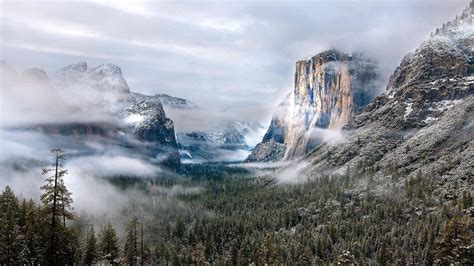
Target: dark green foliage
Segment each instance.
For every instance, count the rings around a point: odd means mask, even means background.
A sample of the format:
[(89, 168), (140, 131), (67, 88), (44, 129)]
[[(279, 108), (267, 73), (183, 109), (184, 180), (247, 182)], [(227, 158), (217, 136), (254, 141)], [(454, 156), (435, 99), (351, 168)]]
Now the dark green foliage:
[(138, 230), (138, 219), (135, 217), (127, 226), (126, 233), (126, 237), (123, 252), (124, 262), (129, 265), (136, 265), (138, 262), (140, 253), (139, 255)]
[[(428, 264), (432, 263), (437, 251), (434, 244), (443, 238), (443, 225), (448, 219), (443, 210), (460, 215), (471, 203), (469, 192), (457, 201), (440, 201), (441, 196), (435, 193), (435, 182), (429, 174), (418, 173), (414, 178), (408, 179), (403, 187), (405, 177), (393, 167), (388, 172), (398, 175), (396, 179), (389, 179), (383, 191), (374, 191), (381, 186), (373, 180), (364, 189), (357, 191), (357, 187), (371, 178), (352, 175), (336, 176), (331, 178), (323, 176), (299, 185), (278, 185), (270, 178), (256, 178), (235, 174), (225, 178), (190, 182), (181, 180), (175, 182), (205, 186), (205, 190), (201, 193), (183, 194), (176, 197), (189, 205), (186, 210), (173, 212), (162, 210), (152, 215), (154, 223), (147, 233), (150, 243), (154, 246), (153, 253), (155, 261), (162, 263), (173, 263), (250, 264), (338, 263), (345, 264)], [(167, 179), (163, 184), (172, 186)], [(161, 185), (159, 179), (153, 183)]]
[(18, 199), (14, 194), (11, 188), (8, 185), (0, 196), (0, 264), (16, 264), (23, 263), (24, 259), (23, 253), (26, 253), (26, 243), (19, 224), (20, 216), (20, 208)]
[(105, 261), (109, 264), (113, 264), (118, 262), (119, 255), (118, 240), (117, 235), (115, 230), (109, 222), (108, 224), (102, 227), (100, 235), (99, 248), (100, 258)]
[(97, 243), (95, 235), (94, 228), (91, 226), (90, 230), (88, 231), (86, 240), (85, 244), (84, 253), (83, 264), (88, 265), (92, 265), (96, 263), (98, 258), (98, 254)]
[[(136, 265), (141, 264), (194, 265), (217, 264), (248, 265), (339, 264), (343, 265), (442, 264), (456, 263), (469, 265), (473, 263), (473, 244), (472, 195), (469, 190), (449, 192), (455, 197), (444, 197), (443, 191), (438, 189), (436, 180), (429, 174), (417, 173), (413, 178), (407, 178), (393, 166), (387, 170), (387, 182), (383, 183), (367, 174), (368, 167), (375, 171), (379, 166), (365, 166), (360, 169), (348, 169), (345, 175), (316, 177), (301, 184), (285, 185), (277, 184), (273, 178), (255, 177), (230, 170), (225, 177), (206, 179), (202, 175), (213, 169), (226, 170), (225, 166), (212, 165), (209, 169), (202, 165), (190, 167), (185, 171), (196, 170), (199, 174), (196, 178), (116, 179), (110, 181), (125, 190), (132, 188), (139, 191), (144, 200), (123, 207), (125, 216), (134, 217), (128, 222), (120, 240), (110, 223), (102, 226), (97, 243), (94, 232), (83, 217), (74, 215), (70, 226), (64, 226), (59, 219), (56, 227), (58, 250), (56, 260), (62, 264), (82, 263), (87, 264), (99, 263)], [(41, 243), (48, 243), (50, 235), (51, 209), (49, 205), (37, 205), (31, 201), (17, 199), (9, 187), (0, 196), (0, 221), (1, 225), (0, 247), (2, 263), (48, 264), (48, 253)], [(157, 193), (176, 188), (199, 187), (198, 192), (169, 194), (158, 198)], [(18, 229), (7, 232), (4, 228)], [(123, 247), (120, 258), (119, 246)]]

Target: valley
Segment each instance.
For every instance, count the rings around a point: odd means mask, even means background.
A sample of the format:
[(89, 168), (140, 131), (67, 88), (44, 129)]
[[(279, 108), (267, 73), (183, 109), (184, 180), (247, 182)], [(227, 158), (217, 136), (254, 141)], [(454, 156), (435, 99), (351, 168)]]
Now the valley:
[[(232, 61), (213, 50), (225, 63), (206, 76), (203, 68), (194, 67), (199, 58), (193, 49), (186, 49), (186, 68), (199, 69), (199, 77), (182, 75), (172, 78), (179, 69), (172, 64), (164, 66), (166, 75), (158, 77), (146, 73), (151, 85), (144, 87), (136, 68), (109, 63), (93, 64), (81, 61), (58, 68), (24, 68), (1, 62), (0, 135), (0, 264), (13, 265), (336, 265), (474, 265), (474, 0), (448, 21), (436, 28), (409, 52), (388, 72), (384, 59), (369, 49), (361, 51), (329, 46), (290, 64), (294, 74), (291, 87), (265, 89), (265, 97), (259, 96), (260, 79), (245, 74), (248, 68), (261, 74), (279, 66), (249, 68), (256, 58), (245, 58), (242, 69), (235, 71)], [(187, 98), (182, 96), (190, 79), (197, 89), (204, 83), (207, 87)], [(232, 83), (234, 77), (256, 84), (248, 92)], [(180, 85), (176, 95), (154, 84)], [(163, 47), (130, 40), (134, 44), (150, 50)], [(82, 33), (89, 38), (110, 41), (114, 38)], [(262, 80), (278, 79), (283, 71), (278, 70)], [(238, 35), (238, 27), (221, 36)], [(248, 22), (256, 29), (266, 23)], [(270, 116), (261, 110), (272, 106)], [(168, 56), (183, 50), (176, 48)], [(172, 24), (186, 24), (175, 19)], [(124, 61), (139, 60), (134, 56)], [(218, 86), (224, 78), (226, 86)], [(151, 21), (157, 17), (144, 16)]]

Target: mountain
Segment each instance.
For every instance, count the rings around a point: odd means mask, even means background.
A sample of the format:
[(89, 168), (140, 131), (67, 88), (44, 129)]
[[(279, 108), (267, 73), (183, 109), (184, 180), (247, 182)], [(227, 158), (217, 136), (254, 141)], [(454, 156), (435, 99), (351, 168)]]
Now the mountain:
[(323, 141), (325, 136), (317, 129), (339, 129), (362, 107), (369, 103), (377, 92), (379, 77), (376, 63), (362, 54), (357, 53), (348, 54), (335, 50), (329, 50), (296, 63), (295, 80), (294, 89), (277, 108), (267, 132), (261, 142), (256, 147), (246, 161), (273, 161), (283, 159), (292, 159), (302, 155)]
[(71, 105), (76, 105), (84, 110), (95, 110), (111, 112), (117, 112), (130, 104), (131, 98), (131, 94), (130, 89), (125, 79), (123, 78), (121, 68), (113, 64), (103, 64), (89, 69), (86, 62), (81, 62), (69, 65), (59, 70), (51, 76), (52, 82), (62, 97), (62, 99)]
[(261, 137), (261, 133), (264, 128), (259, 123), (253, 122), (241, 122), (230, 122), (224, 126), (216, 127), (205, 131), (183, 132), (177, 134), (177, 140), (182, 160), (192, 162), (239, 161), (243, 160), (248, 155), (255, 144), (255, 139)]
[(159, 93), (160, 94), (148, 95), (142, 94), (140, 93), (132, 92), (132, 96), (136, 101), (140, 101), (152, 99), (158, 99), (165, 108), (184, 109), (194, 109), (198, 108), (197, 105), (190, 101), (186, 99), (176, 97), (165, 94)]
[(417, 176), (427, 176), (436, 182), (435, 191), (445, 199), (455, 199), (465, 190), (471, 192), (474, 188), (472, 177), (474, 169), (474, 35), (472, 20), (474, 13), (474, 2), (454, 20), (445, 24), (434, 32), (417, 50), (405, 56), (391, 77), (384, 93), (377, 97), (343, 127), (344, 140), (338, 144), (325, 143), (319, 146), (303, 159), (309, 162), (308, 169), (314, 174), (325, 173), (338, 174), (355, 173), (372, 176), (375, 185), (383, 185), (389, 180), (398, 181), (399, 176), (404, 176), (408, 179)]
[(135, 138), (148, 144), (148, 149), (145, 149), (151, 157), (155, 157), (160, 163), (168, 166), (175, 167), (180, 164), (180, 160), (174, 129), (173, 121), (167, 117), (159, 99), (150, 99), (146, 100), (140, 101), (133, 105), (124, 109), (120, 114), (126, 126), (126, 132), (134, 136)]
[(2, 73), (8, 74), (9, 80), (4, 96), (11, 98), (12, 103), (22, 98), (26, 107), (16, 110), (14, 104), (6, 113), (12, 113), (14, 117), (28, 117), (27, 122), (20, 119), (7, 119), (16, 121), (10, 122), (12, 130), (31, 130), (42, 133), (50, 138), (51, 146), (74, 150), (79, 154), (92, 153), (91, 144), (96, 142), (100, 145), (108, 145), (110, 150), (119, 149), (128, 154), (146, 159), (159, 164), (174, 168), (180, 166), (180, 160), (174, 130), (173, 121), (167, 117), (159, 98), (149, 97), (136, 97), (137, 94), (132, 94), (128, 85), (122, 74), (122, 70), (117, 65), (107, 64), (89, 68), (84, 61), (64, 67), (50, 76), (46, 72), (40, 69), (31, 69), (24, 71), (20, 76), (13, 68), (2, 65)]

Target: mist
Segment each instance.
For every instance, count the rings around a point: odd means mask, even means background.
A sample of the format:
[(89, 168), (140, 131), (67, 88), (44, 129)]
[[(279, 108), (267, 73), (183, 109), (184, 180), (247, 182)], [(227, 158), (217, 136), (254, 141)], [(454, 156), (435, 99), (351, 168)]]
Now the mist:
[[(464, 0), (428, 0), (368, 1), (314, 1), (278, 2), (256, 1), (226, 2), (202, 1), (198, 10), (190, 1), (164, 2), (112, 2), (62, 3), (41, 1), (34, 3), (2, 1), (2, 34), (0, 59), (23, 69), (33, 67), (44, 68), (49, 74), (62, 66), (79, 61), (87, 61), (92, 65), (112, 62), (122, 67), (125, 77), (132, 90), (151, 94), (161, 92), (191, 100), (201, 106), (212, 107), (197, 115), (214, 119), (233, 117), (238, 121), (251, 117), (268, 126), (273, 109), (293, 86), (294, 63), (298, 60), (330, 48), (337, 48), (345, 52), (360, 51), (377, 60), (384, 73), (390, 74), (406, 53), (415, 49), (433, 30), (458, 13), (469, 2)], [(222, 115), (214, 116), (217, 111)]]

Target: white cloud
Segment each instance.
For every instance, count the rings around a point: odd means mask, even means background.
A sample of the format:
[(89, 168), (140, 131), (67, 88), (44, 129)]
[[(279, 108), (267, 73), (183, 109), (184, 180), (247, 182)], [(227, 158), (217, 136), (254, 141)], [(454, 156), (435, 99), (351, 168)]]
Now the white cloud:
[(89, 156), (82, 156), (71, 160), (66, 164), (71, 168), (71, 172), (81, 175), (85, 174), (86, 175), (98, 177), (124, 176), (139, 177), (154, 177), (161, 171), (159, 167), (138, 159), (124, 156), (122, 155), (93, 155)]
[(116, 9), (129, 14), (142, 16), (146, 17), (150, 17), (154, 15), (153, 13), (147, 5), (147, 1), (131, 0), (94, 0), (93, 2), (97, 4)]

